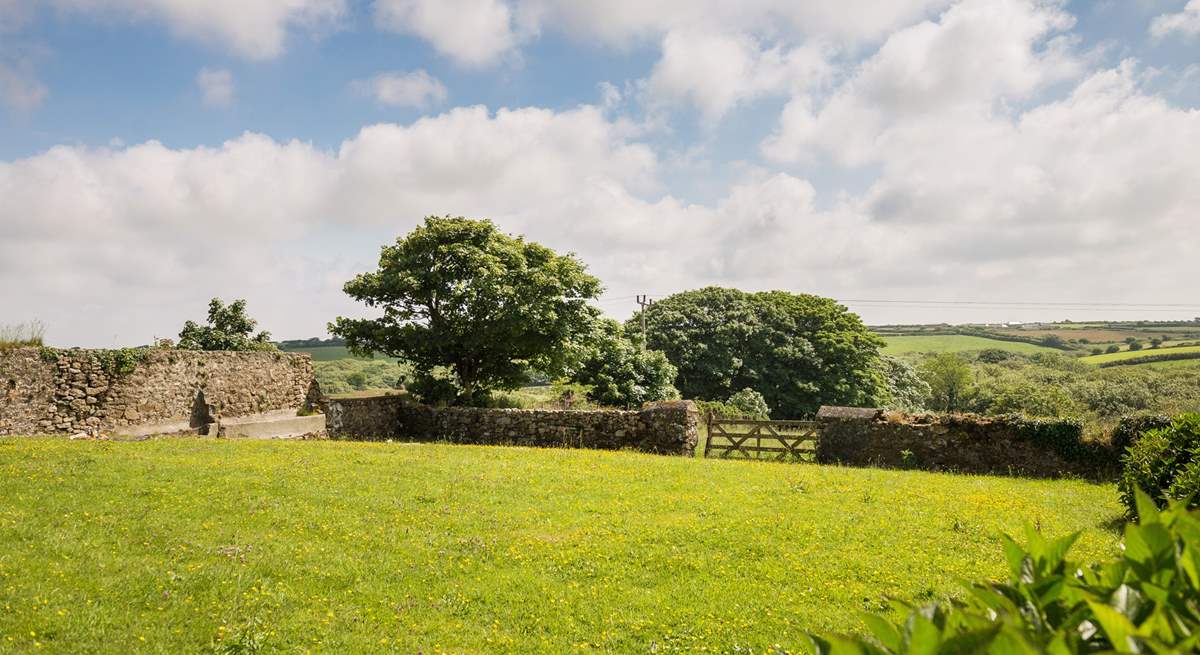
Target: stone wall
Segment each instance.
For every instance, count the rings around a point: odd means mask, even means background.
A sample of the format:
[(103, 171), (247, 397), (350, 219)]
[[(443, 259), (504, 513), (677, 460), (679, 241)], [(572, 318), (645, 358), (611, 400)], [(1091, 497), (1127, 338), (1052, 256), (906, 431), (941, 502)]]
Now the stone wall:
[(609, 449), (633, 449), (654, 453), (693, 456), (698, 438), (698, 413), (693, 403), (687, 401), (652, 403), (639, 411), (607, 410), (535, 410), (450, 407), (434, 408), (411, 402), (401, 396), (332, 400), (323, 403), (330, 437), (348, 439), (400, 439), (472, 444)]
[(237, 417), (305, 407), (317, 396), (311, 362), (307, 354), (268, 352), (200, 352), (163, 349), (141, 350), (125, 371), (113, 360), (113, 351), (22, 348), (0, 351), (0, 434), (63, 433), (113, 431), (140, 433), (186, 430), (223, 417)]
[(1074, 475), (1093, 478), (1110, 476), (1118, 465), (1118, 456), (1107, 444), (1084, 442), (1082, 427), (1077, 421), (1027, 419), (1017, 416), (986, 417), (971, 415), (913, 415), (877, 410), (853, 417), (823, 410), (817, 419), (823, 424), (815, 456), (820, 463), (962, 472), (967, 473), (1024, 475), (1039, 477)]

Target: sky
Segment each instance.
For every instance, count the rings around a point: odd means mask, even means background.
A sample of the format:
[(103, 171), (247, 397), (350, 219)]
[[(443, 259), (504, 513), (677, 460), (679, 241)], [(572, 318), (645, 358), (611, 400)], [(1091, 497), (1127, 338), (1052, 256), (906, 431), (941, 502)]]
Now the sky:
[(493, 219), (502, 229), (578, 255), (606, 287), (598, 305), (617, 319), (632, 315), (638, 293), (657, 297), (708, 285), (814, 293), (840, 299), (871, 323), (1193, 318), (1200, 309), (1200, 0), (604, 0), (0, 0), (0, 325), (40, 320), (52, 345), (118, 346), (175, 336), (186, 319), (203, 319), (209, 298), (246, 298), (252, 315), (278, 339), (322, 336), (333, 317), (371, 315), (341, 292), (345, 281), (376, 266), (379, 250), (432, 214)]

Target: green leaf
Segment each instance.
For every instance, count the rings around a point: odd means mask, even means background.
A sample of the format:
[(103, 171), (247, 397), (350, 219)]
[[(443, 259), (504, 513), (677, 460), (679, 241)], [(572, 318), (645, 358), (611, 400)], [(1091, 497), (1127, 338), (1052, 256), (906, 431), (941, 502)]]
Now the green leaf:
[(899, 628), (876, 614), (864, 614), (862, 618), (867, 627), (884, 648), (894, 653), (902, 652), (904, 640)]
[(1118, 611), (1104, 604), (1088, 601), (1097, 622), (1113, 648), (1119, 652), (1139, 652), (1139, 648), (1134, 638), (1137, 633), (1137, 627)]

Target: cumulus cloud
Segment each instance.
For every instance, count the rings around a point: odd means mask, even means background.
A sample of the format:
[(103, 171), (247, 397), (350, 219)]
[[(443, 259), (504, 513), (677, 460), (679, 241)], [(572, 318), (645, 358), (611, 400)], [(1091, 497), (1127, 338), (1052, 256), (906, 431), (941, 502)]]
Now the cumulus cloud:
[(295, 29), (317, 30), (334, 25), (345, 15), (347, 8), (346, 0), (255, 0), (251, 2), (239, 0), (52, 0), (46, 1), (60, 11), (81, 13), (108, 18), (117, 17), (160, 22), (181, 36), (216, 43), (227, 47), (236, 54), (255, 59), (272, 58), (283, 52), (289, 32)]
[(465, 66), (478, 67), (493, 65), (517, 46), (517, 36), (513, 31), (510, 6), (501, 0), (375, 0), (375, 21), (380, 28), (422, 38), (440, 53)]
[(1187, 37), (1200, 36), (1200, 0), (1190, 0), (1183, 10), (1176, 13), (1160, 15), (1153, 20), (1150, 27), (1150, 33), (1157, 37), (1163, 37), (1175, 34)]
[(204, 104), (214, 107), (227, 107), (231, 105), (234, 97), (234, 84), (231, 72), (223, 69), (217, 70), (204, 68), (197, 74), (196, 83), (201, 92)]
[(891, 128), (922, 120), (934, 124), (946, 116), (1003, 112), (1011, 105), (1027, 101), (1048, 85), (1077, 77), (1085, 69), (1067, 33), (1075, 21), (1058, 3), (1035, 0), (966, 0), (945, 12), (937, 22), (925, 21), (892, 34), (872, 56), (818, 108), (810, 95), (797, 95), (784, 110), (777, 133), (764, 145), (764, 153), (776, 161), (797, 161), (811, 156), (815, 150), (824, 151), (846, 165), (862, 165), (877, 159)]
[(745, 34), (706, 33), (671, 31), (662, 40), (662, 54), (643, 86), (646, 101), (651, 107), (688, 105), (697, 107), (709, 123), (717, 121), (739, 104), (767, 95), (776, 95), (818, 86), (830, 76), (831, 69), (819, 47), (812, 45), (796, 47), (786, 51), (779, 45), (767, 49), (756, 38)]
[(641, 42), (656, 41), (676, 31), (729, 35), (753, 34), (768, 40), (796, 41), (802, 37), (816, 35), (853, 44), (877, 38), (888, 31), (949, 5), (953, 0), (848, 0), (834, 4), (823, 2), (796, 2), (792, 0), (749, 0), (733, 3), (722, 0), (668, 0), (657, 2), (629, 0), (375, 0), (376, 22), (381, 28), (422, 38), (440, 53), (466, 66), (487, 67), (515, 54), (524, 43), (550, 31), (580, 41), (624, 49)]
[(444, 103), (448, 96), (448, 91), (440, 81), (423, 70), (418, 70), (407, 73), (397, 72), (380, 73), (366, 80), (354, 81), (351, 86), (359, 92), (374, 97), (380, 104), (397, 107), (407, 107), (419, 109), (425, 109)]
[[(824, 200), (810, 181), (784, 173), (753, 169), (711, 204), (689, 204), (661, 188), (664, 164), (627, 124), (590, 105), (571, 110), (458, 108), (404, 125), (387, 123), (365, 127), (333, 152), (250, 133), (216, 148), (171, 149), (154, 142), (109, 150), (63, 146), (34, 157), (0, 165), (6, 239), (0, 245), (0, 277), (15, 294), (12, 305), (57, 327), (59, 340), (87, 343), (98, 334), (166, 335), (213, 295), (248, 296), (268, 327), (283, 336), (317, 335), (330, 315), (358, 310), (339, 291), (342, 281), (370, 266), (377, 246), (412, 228), (424, 215), (449, 213), (494, 218), (503, 228), (580, 255), (607, 284), (610, 296), (719, 284), (810, 291), (840, 296), (974, 298), (1036, 300), (1087, 298), (1166, 303), (1179, 290), (1168, 282), (1200, 276), (1194, 252), (1194, 208), (1200, 205), (1200, 116), (1144, 92), (1138, 65), (1128, 62), (1085, 76), (1059, 99), (1008, 113), (902, 114), (879, 143), (878, 176), (865, 191)], [(1169, 283), (1147, 288), (1145, 271)], [(623, 305), (604, 305), (621, 316)]]

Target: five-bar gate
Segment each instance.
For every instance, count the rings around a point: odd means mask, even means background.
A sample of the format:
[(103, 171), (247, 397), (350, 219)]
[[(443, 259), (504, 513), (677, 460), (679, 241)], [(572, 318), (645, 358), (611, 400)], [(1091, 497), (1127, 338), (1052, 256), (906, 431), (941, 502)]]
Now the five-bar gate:
[(788, 460), (797, 461), (812, 461), (815, 456), (816, 443), (820, 433), (820, 424), (814, 421), (782, 421), (739, 419), (731, 419), (712, 417), (708, 422), (708, 435), (703, 452), (705, 457)]

